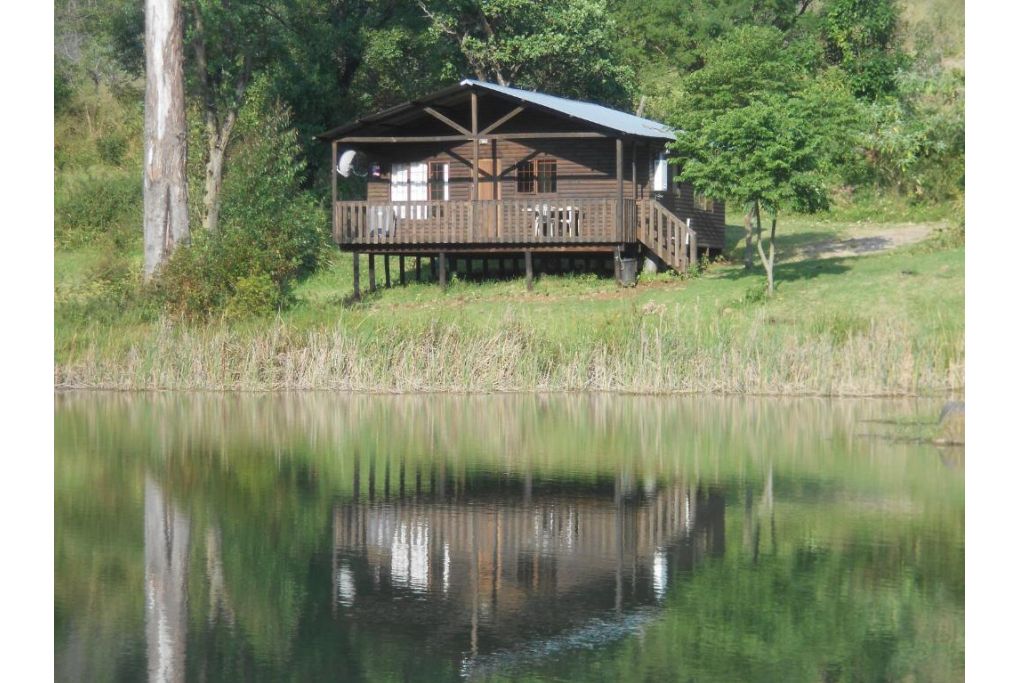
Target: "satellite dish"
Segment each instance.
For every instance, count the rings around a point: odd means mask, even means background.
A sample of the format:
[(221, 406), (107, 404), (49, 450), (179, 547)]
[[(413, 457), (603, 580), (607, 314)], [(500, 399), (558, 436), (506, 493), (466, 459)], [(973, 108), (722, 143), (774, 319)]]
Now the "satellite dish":
[(366, 176), (368, 172), (368, 164), (366, 156), (362, 153), (356, 150), (349, 149), (342, 152), (337, 163), (337, 172), (344, 177), (348, 177), (352, 174), (362, 177)]

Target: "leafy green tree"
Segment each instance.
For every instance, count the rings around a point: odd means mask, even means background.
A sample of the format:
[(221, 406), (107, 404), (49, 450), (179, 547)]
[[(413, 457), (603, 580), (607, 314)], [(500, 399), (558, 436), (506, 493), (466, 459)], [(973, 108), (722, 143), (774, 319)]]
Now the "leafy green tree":
[[(718, 122), (720, 118), (770, 95), (789, 97), (799, 89), (822, 58), (815, 45), (809, 41), (799, 41), (788, 45), (782, 32), (773, 28), (745, 27), (728, 34), (726, 38), (715, 41), (705, 53), (703, 67), (682, 79), (680, 86), (667, 95), (662, 105), (679, 130), (692, 131), (704, 130)], [(743, 203), (745, 236), (744, 267), (749, 270), (753, 264), (754, 222), (756, 204), (749, 200)], [(738, 196), (721, 192), (713, 196), (734, 198)]]
[(737, 27), (749, 25), (772, 26), (786, 32), (813, 20), (813, 13), (808, 13), (814, 0), (612, 0), (608, 5), (618, 27), (616, 35), (620, 52), (628, 65), (648, 77), (640, 79), (647, 87), (664, 72), (684, 74), (703, 66), (703, 53), (718, 39)]
[(629, 104), (633, 73), (623, 65), (615, 49), (614, 33), (616, 28), (603, 0), (548, 0), (540, 3), (523, 0), (418, 0), (418, 4), (431, 21), (433, 33), (457, 44), (460, 59), (446, 64), (448, 76), (461, 75), (465, 67), (479, 79), (617, 104)]
[(197, 96), (205, 128), (204, 145), (205, 178), (202, 208), (203, 227), (210, 231), (218, 230), (224, 167), (228, 147), (239, 112), (245, 101), (248, 89), (254, 77), (279, 57), (280, 43), (279, 3), (233, 3), (226, 0), (188, 0), (186, 4), (187, 19), (186, 38), (190, 53), (189, 83), (191, 94)]
[[(807, 66), (808, 47), (785, 45), (781, 32), (773, 28), (750, 27), (736, 30), (708, 52), (705, 67), (685, 80), (684, 101), (688, 105), (679, 109), (673, 122), (680, 133), (672, 148), (683, 162), (680, 179), (692, 183), (699, 192), (738, 201), (757, 217), (757, 249), (766, 270), (769, 295), (774, 293), (775, 237), (780, 210), (816, 210), (826, 206), (828, 198), (826, 183), (836, 151), (846, 146), (855, 116), (855, 105), (838, 73), (830, 70), (817, 77)], [(768, 253), (762, 245), (760, 217), (762, 208), (772, 216)]]
[(896, 0), (827, 0), (822, 9), (820, 30), (827, 61), (842, 68), (847, 74), (854, 96), (872, 100), (895, 93), (896, 73), (907, 65), (907, 60), (897, 41), (899, 11)]
[(169, 310), (187, 316), (205, 316), (225, 309), (235, 315), (262, 314), (285, 304), (293, 282), (315, 270), (326, 236), (326, 214), (311, 192), (302, 188), (305, 166), (288, 107), (270, 97), (267, 81), (261, 78), (252, 86), (248, 100), (238, 117), (232, 162), (224, 178), (221, 228), (217, 232), (201, 231), (189, 249), (179, 250), (167, 265), (159, 286)]

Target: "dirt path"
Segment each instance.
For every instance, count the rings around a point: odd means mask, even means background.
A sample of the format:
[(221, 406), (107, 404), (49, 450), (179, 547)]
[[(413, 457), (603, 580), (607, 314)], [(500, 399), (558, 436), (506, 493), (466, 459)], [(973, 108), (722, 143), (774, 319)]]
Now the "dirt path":
[(933, 223), (912, 223), (871, 225), (848, 228), (843, 236), (835, 237), (800, 246), (790, 255), (793, 260), (798, 260), (843, 257), (877, 253), (923, 241), (936, 229), (945, 226), (943, 221)]

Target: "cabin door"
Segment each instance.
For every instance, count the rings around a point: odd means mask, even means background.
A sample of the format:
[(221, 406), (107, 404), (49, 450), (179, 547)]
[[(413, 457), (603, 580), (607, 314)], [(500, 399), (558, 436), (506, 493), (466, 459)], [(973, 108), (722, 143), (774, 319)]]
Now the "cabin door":
[[(498, 180), (501, 170), (501, 163), (499, 159), (489, 158), (479, 159), (479, 200), (497, 200), (501, 198), (500, 187)], [(487, 201), (481, 208), (481, 217), (482, 222), (480, 234), (486, 237), (493, 238), (498, 236), (499, 230), (500, 213), (495, 202)]]

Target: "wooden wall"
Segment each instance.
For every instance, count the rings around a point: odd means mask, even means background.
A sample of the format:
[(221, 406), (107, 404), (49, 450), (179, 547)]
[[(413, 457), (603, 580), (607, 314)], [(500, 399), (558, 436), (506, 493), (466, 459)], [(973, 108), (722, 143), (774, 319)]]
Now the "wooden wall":
[[(497, 160), (501, 166), (497, 197), (504, 199), (532, 198), (539, 199), (609, 197), (617, 197), (616, 162), (616, 141), (612, 138), (570, 138), (531, 140), (491, 140), (480, 146), (480, 158)], [(380, 163), (381, 175), (368, 177), (366, 200), (374, 202), (390, 201), (390, 169), (392, 163), (431, 162), (449, 162), (449, 200), (466, 202), (473, 196), (471, 162), (473, 150), (471, 141), (441, 143), (383, 144), (361, 146), (370, 158)], [(716, 201), (712, 212), (698, 210), (695, 205), (692, 188), (686, 184), (676, 186), (671, 178), (675, 171), (670, 168), (669, 191), (657, 195), (662, 203), (684, 220), (692, 218), (701, 248), (722, 249), (725, 242), (724, 202)], [(661, 142), (624, 142), (623, 176), (624, 197), (642, 199), (652, 196), (650, 182), (653, 172), (653, 160), (662, 148)], [(525, 159), (557, 159), (557, 193), (518, 194), (516, 164)], [(536, 112), (525, 112), (510, 120), (499, 132), (576, 130), (576, 126), (558, 118)], [(446, 132), (434, 127), (440, 123), (426, 116), (419, 123), (429, 134)], [(502, 110), (494, 110), (482, 117), (480, 127), (501, 114)], [(492, 183), (491, 179), (482, 175), (481, 183)], [(636, 153), (636, 179), (632, 161)], [(424, 134), (416, 130), (403, 132)]]
[[(480, 158), (498, 160), (501, 166), (498, 196), (503, 199), (514, 199), (522, 197), (555, 198), (616, 197), (615, 139), (585, 139), (494, 141), (480, 145)], [(397, 149), (370, 151), (369, 155), (378, 158), (385, 156), (380, 177), (368, 177), (367, 201), (388, 201), (390, 197), (390, 164), (394, 162), (445, 162), (450, 164), (450, 201), (467, 201), (472, 197), (472, 142), (461, 143), (400, 145)], [(516, 164), (522, 160), (556, 159), (557, 163), (557, 193), (521, 194), (517, 192)], [(637, 198), (646, 197), (650, 165), (647, 146), (638, 146)], [(630, 143), (624, 149), (624, 197), (633, 198), (633, 190)], [(481, 182), (493, 182), (483, 175)]]

